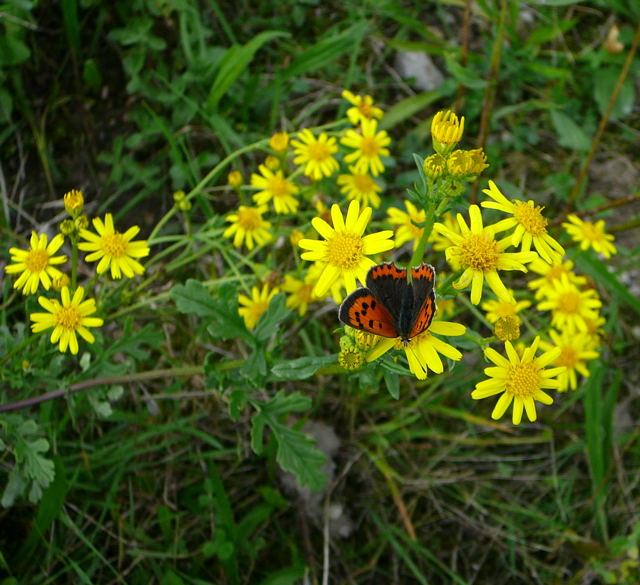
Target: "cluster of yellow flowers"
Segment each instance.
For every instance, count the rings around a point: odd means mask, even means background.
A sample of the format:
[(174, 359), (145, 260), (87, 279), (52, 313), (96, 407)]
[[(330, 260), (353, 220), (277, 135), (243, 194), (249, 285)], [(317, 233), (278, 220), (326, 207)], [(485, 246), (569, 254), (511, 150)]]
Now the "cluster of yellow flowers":
[[(520, 424), (524, 412), (532, 422), (537, 418), (535, 403), (551, 404), (554, 400), (546, 391), (576, 389), (579, 375), (588, 376), (587, 361), (597, 358), (603, 321), (598, 312), (601, 303), (595, 290), (586, 286), (586, 279), (574, 273), (563, 246), (551, 235), (542, 207), (531, 200), (508, 199), (492, 180), (483, 192), (487, 198), (478, 205), (467, 205), (469, 220), (448, 208), (460, 204), (464, 181), (473, 180), (488, 167), (483, 149), (465, 150), (456, 148), (463, 135), (464, 119), (447, 110), (436, 114), (430, 126), (435, 153), (423, 160), (422, 170), (430, 193), (404, 201), (405, 210), (391, 206), (387, 211), (388, 228), (365, 235), (375, 209), (380, 205), (382, 186), (375, 181), (384, 170), (383, 157), (389, 156), (389, 137), (376, 129), (383, 112), (374, 106), (372, 97), (342, 93), (352, 105), (346, 116), (357, 128), (331, 135), (304, 129), (291, 142), (285, 132), (271, 137), (269, 157), (251, 177), (255, 207), (243, 206), (226, 218), (231, 224), (224, 234), (237, 246), (265, 245), (273, 240), (271, 224), (262, 218), (271, 204), (276, 214), (294, 214), (306, 197), (347, 163), (350, 174), (339, 175), (336, 182), (349, 204), (345, 215), (337, 203), (326, 209), (324, 203), (315, 202), (318, 214), (310, 223), (321, 239), (314, 239), (294, 229), (289, 240), (303, 250), (300, 259), (312, 262), (301, 279), (288, 273), (279, 287), (254, 286), (251, 296), (240, 295), (240, 312), (249, 328), (254, 326), (278, 290), (288, 293), (287, 304), (303, 315), (311, 304), (331, 295), (337, 304), (366, 280), (369, 269), (380, 262), (380, 254), (409, 245), (413, 251), (410, 267), (425, 261), (438, 264), (437, 257), (423, 254), (427, 244), (444, 255), (450, 267), (453, 289), (470, 289), (470, 305), (480, 305), (487, 286), (495, 297), (481, 303), (495, 336), (485, 342), (484, 355), (494, 365), (485, 369), (488, 378), (478, 383), (470, 396), (477, 399), (500, 395), (491, 416), (498, 420), (512, 404), (512, 423)], [(408, 339), (375, 336), (363, 325), (363, 331), (346, 327), (340, 342), (339, 364), (347, 370), (357, 370), (394, 347), (405, 352), (410, 371), (419, 379), (445, 371), (441, 356), (457, 362), (463, 354), (444, 339), (466, 334), (464, 324), (442, 320), (443, 315), (456, 314), (456, 297), (438, 298), (438, 310), (428, 329)], [(590, 247), (607, 257), (617, 252), (601, 221), (592, 224), (573, 215), (562, 225), (583, 250)], [(551, 311), (548, 326), (535, 328), (526, 320), (532, 340), (528, 347), (519, 342), (522, 312), (534, 306), (539, 312)], [(515, 292), (503, 283), (504, 272), (531, 270), (542, 277), (528, 284), (532, 292)], [(482, 208), (507, 215), (490, 224), (483, 219)], [(504, 342), (505, 357), (487, 345), (494, 341)], [(230, 174), (229, 183), (240, 193), (241, 178)], [(307, 186), (298, 182), (300, 175), (307, 177)], [(340, 145), (353, 150), (340, 154)], [(290, 162), (289, 143), (293, 148)]]
[[(92, 316), (97, 310), (95, 298), (85, 298), (85, 287), (76, 285), (78, 270), (78, 250), (90, 253), (85, 258), (86, 262), (98, 262), (96, 272), (99, 276), (109, 270), (113, 279), (120, 279), (123, 275), (129, 278), (144, 272), (144, 267), (136, 260), (149, 255), (149, 248), (145, 240), (133, 241), (140, 229), (135, 225), (122, 234), (115, 230), (112, 214), (106, 213), (104, 220), (96, 216), (92, 221), (96, 234), (88, 229), (89, 219), (84, 213), (84, 194), (77, 189), (64, 194), (64, 206), (69, 217), (61, 222), (60, 231), (49, 241), (47, 234), (32, 232), (28, 249), (10, 248), (11, 263), (4, 268), (8, 274), (19, 274), (13, 286), (25, 295), (35, 295), (41, 286), (47, 291), (52, 288), (60, 293), (60, 299), (38, 296), (38, 303), (47, 312), (30, 314), (32, 332), (37, 333), (53, 328), (50, 339), (53, 344), (57, 343), (60, 351), (77, 354), (79, 349), (77, 334), (90, 344), (96, 340), (89, 328), (103, 326), (103, 318)], [(65, 243), (65, 236), (69, 240), (71, 251), (70, 276), (59, 269), (69, 258), (65, 255), (56, 255)]]

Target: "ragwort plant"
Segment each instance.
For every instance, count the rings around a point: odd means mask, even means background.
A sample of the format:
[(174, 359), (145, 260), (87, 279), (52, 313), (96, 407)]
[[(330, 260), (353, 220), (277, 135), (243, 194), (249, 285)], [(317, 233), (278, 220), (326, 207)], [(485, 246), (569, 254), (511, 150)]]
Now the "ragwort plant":
[[(553, 227), (536, 201), (507, 197), (493, 181), (488, 181), (481, 204), (469, 204), (466, 188), (490, 166), (482, 149), (463, 150), (464, 120), (448, 109), (435, 114), (430, 128), (434, 153), (416, 155), (418, 180), (401, 206), (390, 206), (383, 215), (384, 174), (390, 163), (393, 144), (386, 131), (377, 129), (383, 113), (371, 97), (345, 92), (347, 116), (320, 127), (278, 132), (228, 156), (211, 170), (191, 192), (176, 191), (173, 208), (158, 222), (147, 240), (136, 240), (138, 227), (117, 231), (111, 214), (89, 220), (83, 213), (84, 197), (76, 190), (63, 197), (68, 216), (53, 239), (33, 232), (28, 249), (13, 247), (6, 273), (18, 275), (13, 286), (29, 299), (42, 289), (37, 301), (44, 313), (26, 303), (33, 334), (50, 333), (49, 340), (62, 352), (103, 363), (106, 357), (90, 352), (109, 315), (102, 309), (127, 296), (117, 282), (151, 272), (148, 282), (215, 251), (224, 263), (209, 282), (191, 279), (173, 286), (170, 295), (179, 312), (205, 320), (208, 339), (233, 349), (208, 353), (203, 365), (127, 375), (97, 381), (114, 386), (142, 377), (205, 374), (207, 386), (226, 404), (230, 419), (251, 416), (251, 446), (256, 455), (265, 452), (264, 435), (267, 427), (276, 443), (275, 459), (283, 470), (293, 472), (299, 483), (319, 491), (325, 483), (324, 456), (304, 430), (304, 413), (312, 407), (313, 397), (287, 390), (289, 384), (319, 374), (345, 377), (350, 389), (383, 384), (396, 399), (409, 376), (426, 381), (431, 375), (449, 377), (451, 393), (456, 392), (455, 369), (466, 353), (482, 352), (487, 361), (484, 378), (465, 391), (467, 399), (494, 399), (490, 417), (500, 419), (510, 408), (513, 425), (537, 420), (539, 405), (552, 405), (565, 391), (576, 390), (601, 352), (603, 337), (600, 296), (574, 268), (571, 255), (559, 241), (570, 243), (568, 235), (585, 250), (609, 256), (617, 251), (602, 222), (590, 223), (570, 215), (568, 223)], [(300, 326), (301, 319), (340, 324), (322, 316), (328, 306), (335, 317), (338, 304), (365, 282), (372, 267), (391, 261), (413, 268), (426, 261), (436, 267), (435, 295), (438, 313), (427, 329), (410, 338), (376, 335), (365, 328), (345, 327), (338, 342), (327, 333), (313, 338)], [(2, 501), (8, 506), (31, 485), (30, 500), (35, 501), (54, 476), (46, 439), (38, 437), (32, 420), (13, 414), (3, 416), (4, 444), (16, 458)], [(201, 227), (192, 222), (193, 200), (206, 205), (205, 188), (226, 171), (226, 191), (235, 198), (236, 208), (224, 217), (212, 213)], [(232, 166), (237, 158), (252, 152), (263, 157), (248, 179)], [(30, 337), (2, 360), (22, 350), (47, 352)], [(470, 401), (467, 407), (479, 415), (490, 412)], [(150, 335), (134, 338), (133, 344), (151, 340)], [(26, 404), (65, 394), (59, 391)], [(146, 267), (139, 262), (155, 249)], [(70, 259), (60, 251), (65, 243), (70, 249)], [(295, 333), (303, 346), (291, 343)], [(110, 357), (106, 340), (100, 347)]]

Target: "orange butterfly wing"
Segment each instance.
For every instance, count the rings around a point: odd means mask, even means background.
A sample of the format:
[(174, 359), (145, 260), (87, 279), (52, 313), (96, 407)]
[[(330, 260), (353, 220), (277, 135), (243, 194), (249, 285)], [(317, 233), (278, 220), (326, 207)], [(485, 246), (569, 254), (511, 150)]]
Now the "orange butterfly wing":
[(417, 312), (416, 318), (408, 337), (410, 339), (418, 335), (428, 329), (432, 321), (436, 311), (435, 294), (434, 290), (435, 272), (433, 266), (424, 263), (417, 267), (412, 268), (411, 272), (416, 301), (423, 299), (422, 304)]
[(368, 288), (360, 288), (350, 294), (345, 300), (340, 307), (339, 314), (339, 319), (344, 323), (354, 328), (385, 337), (393, 338), (398, 337), (398, 333), (394, 324), (394, 320), (389, 312), (384, 306), (371, 292)]

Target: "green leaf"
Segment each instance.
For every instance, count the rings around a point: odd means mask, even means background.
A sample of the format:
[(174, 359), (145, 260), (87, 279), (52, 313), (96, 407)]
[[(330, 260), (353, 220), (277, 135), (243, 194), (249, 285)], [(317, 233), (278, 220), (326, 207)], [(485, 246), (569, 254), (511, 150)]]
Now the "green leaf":
[(593, 254), (588, 252), (582, 252), (575, 257), (575, 261), (578, 268), (582, 271), (587, 274), (602, 286), (620, 302), (626, 304), (637, 313), (640, 314), (640, 302), (634, 295), (629, 292), (628, 288), (619, 281), (614, 274), (609, 271), (607, 265)]
[(322, 40), (308, 48), (302, 53), (296, 57), (288, 68), (281, 73), (281, 79), (288, 79), (308, 74), (320, 68), (325, 67), (339, 57), (355, 50), (355, 48), (360, 42), (363, 35), (368, 28), (368, 23), (363, 20), (343, 32)]
[(385, 112), (384, 116), (379, 124), (379, 129), (382, 130), (392, 128), (430, 105), (442, 97), (442, 92), (437, 90), (423, 92), (418, 94), (404, 99), (396, 103)]
[(457, 60), (458, 58), (457, 54), (449, 54), (445, 56), (445, 60), (448, 70), (455, 79), (461, 84), (471, 89), (484, 89), (488, 83), (485, 79), (481, 78), (478, 74), (467, 67), (463, 67)]
[(294, 585), (302, 581), (306, 571), (306, 568), (304, 564), (298, 564), (273, 572), (262, 580), (258, 585)]
[(246, 328), (242, 319), (238, 313), (235, 303), (222, 300), (230, 297), (235, 298), (235, 294), (231, 293), (228, 289), (221, 290), (220, 298), (214, 298), (203, 284), (193, 279), (188, 279), (186, 285), (178, 284), (172, 289), (171, 296), (180, 312), (188, 314), (193, 314), (215, 321), (207, 329), (210, 335), (215, 338), (228, 339), (242, 338), (247, 339), (251, 337)]
[(300, 431), (291, 428), (280, 422), (279, 417), (292, 412), (306, 411), (311, 405), (311, 400), (297, 392), (285, 396), (284, 391), (280, 391), (270, 401), (263, 403), (253, 400), (251, 402), (258, 412), (252, 418), (251, 440), (252, 448), (258, 455), (263, 451), (263, 434), (265, 425), (269, 427), (277, 443), (276, 460), (283, 470), (292, 472), (301, 486), (308, 485), (312, 491), (319, 491), (323, 488), (326, 481), (326, 476), (322, 469), (325, 459), (324, 453), (315, 447), (315, 441)]
[(216, 109), (220, 100), (231, 86), (238, 78), (247, 69), (255, 54), (264, 44), (276, 38), (290, 36), (289, 33), (281, 31), (263, 31), (257, 35), (245, 45), (234, 45), (228, 49), (225, 55), (220, 62), (217, 73), (209, 92), (206, 102), (207, 109), (211, 112)]
[(255, 338), (259, 341), (265, 341), (278, 331), (280, 322), (284, 320), (292, 311), (285, 306), (286, 296), (284, 293), (279, 293), (272, 298), (266, 311), (260, 317), (255, 329), (254, 334)]
[(398, 375), (386, 369), (383, 374), (384, 380), (388, 391), (392, 398), (399, 399), (399, 393), (400, 385), (399, 383), (400, 379)]
[[(594, 98), (598, 106), (600, 114), (604, 114), (607, 108), (613, 89), (617, 83), (620, 72), (618, 68), (610, 67), (600, 69), (594, 74), (593, 83)], [(623, 83), (615, 103), (610, 114), (610, 120), (613, 121), (628, 116), (633, 110), (635, 102), (635, 94), (634, 85), (632, 79), (627, 77)]]
[(313, 375), (319, 368), (335, 363), (338, 357), (334, 354), (329, 356), (311, 357), (304, 357), (292, 360), (288, 360), (277, 363), (272, 367), (271, 372), (275, 377), (281, 380), (301, 380), (306, 379)]
[(551, 119), (558, 137), (558, 141), (561, 146), (574, 150), (585, 151), (589, 149), (591, 143), (591, 139), (587, 133), (575, 122), (564, 113), (556, 110), (551, 110)]

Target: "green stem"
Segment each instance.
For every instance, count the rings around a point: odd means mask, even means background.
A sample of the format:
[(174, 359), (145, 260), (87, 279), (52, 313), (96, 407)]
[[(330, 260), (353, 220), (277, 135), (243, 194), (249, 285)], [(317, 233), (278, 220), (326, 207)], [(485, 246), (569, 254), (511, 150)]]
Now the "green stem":
[(435, 218), (440, 216), (446, 208), (449, 198), (445, 197), (439, 204), (435, 210), (433, 203), (429, 203), (426, 212), (425, 224), (423, 233), (413, 253), (408, 267), (411, 268), (421, 263), (427, 243), (432, 231)]

